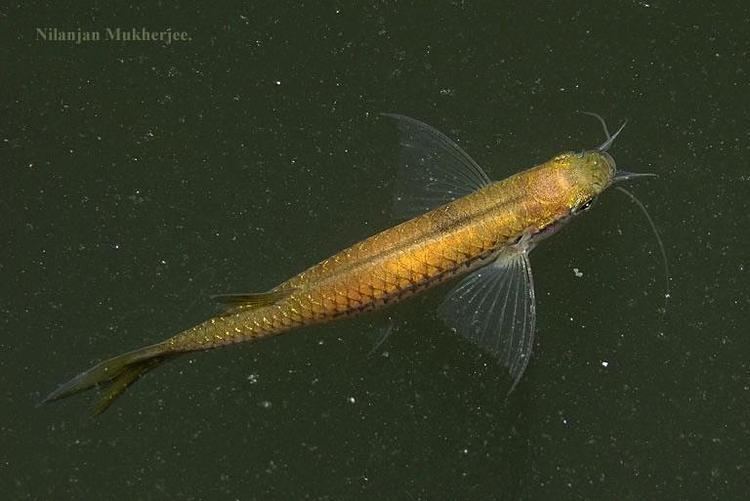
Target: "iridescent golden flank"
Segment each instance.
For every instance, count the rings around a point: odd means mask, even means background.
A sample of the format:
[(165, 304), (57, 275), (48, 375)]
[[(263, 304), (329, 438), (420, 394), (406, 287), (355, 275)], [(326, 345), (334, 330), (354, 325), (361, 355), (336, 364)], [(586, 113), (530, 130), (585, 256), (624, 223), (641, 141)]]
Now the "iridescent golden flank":
[(614, 164), (608, 154), (589, 152), (584, 154), (568, 153), (560, 155), (547, 162), (498, 182), (418, 217), (386, 230), (348, 248), (312, 267), (278, 286), (275, 290), (292, 289), (291, 295), (269, 306), (241, 311), (210, 319), (166, 341), (170, 351), (193, 351), (261, 338), (285, 332), (295, 327), (328, 321), (346, 315), (352, 315), (400, 300), (414, 293), (481, 266), (492, 260), (497, 252), (528, 234), (535, 234), (568, 216), (572, 209), (589, 200), (609, 183), (614, 172)]

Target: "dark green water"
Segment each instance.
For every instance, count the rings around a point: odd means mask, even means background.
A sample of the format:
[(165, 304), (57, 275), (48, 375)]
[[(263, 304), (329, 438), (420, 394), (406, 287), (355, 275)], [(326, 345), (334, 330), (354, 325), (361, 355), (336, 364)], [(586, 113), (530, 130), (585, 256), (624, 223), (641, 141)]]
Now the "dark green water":
[[(750, 489), (750, 412), (748, 229), (748, 9), (740, 2), (703, 2), (690, 6), (656, 2), (561, 2), (541, 11), (510, 2), (364, 6), (296, 4), (130, 8), (86, 3), (1, 7), (0, 229), (5, 240), (0, 256), (0, 493), (7, 499), (738, 499)], [(522, 382), (507, 401), (508, 376), (492, 359), (446, 329), (434, 315), (445, 288), (381, 313), (179, 360), (143, 378), (105, 416), (89, 418), (93, 393), (37, 409), (36, 403), (56, 385), (104, 357), (162, 339), (213, 314), (212, 293), (264, 290), (351, 243), (387, 227), (398, 139), (376, 114), (395, 111), (426, 121), (455, 138), (495, 179), (532, 165), (562, 150), (589, 148), (604, 140), (597, 122), (574, 111), (596, 110), (612, 122), (631, 120), (612, 150), (621, 167), (661, 176), (631, 184), (661, 230), (673, 277), (667, 315), (660, 314), (664, 284), (658, 248), (642, 215), (623, 195), (610, 190), (592, 210), (532, 253), (539, 303), (535, 354)], [(186, 31), (190, 40), (175, 42), (53, 42), (40, 39), (35, 28), (102, 32), (108, 27)], [(378, 329), (391, 315), (397, 331), (371, 355)]]

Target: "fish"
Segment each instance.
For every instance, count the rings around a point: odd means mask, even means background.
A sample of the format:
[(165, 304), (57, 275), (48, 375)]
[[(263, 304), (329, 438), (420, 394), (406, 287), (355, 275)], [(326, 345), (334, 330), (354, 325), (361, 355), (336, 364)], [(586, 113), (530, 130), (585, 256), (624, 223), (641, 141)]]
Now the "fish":
[(620, 171), (608, 150), (625, 126), (624, 122), (613, 135), (602, 118), (592, 113), (602, 124), (607, 140), (594, 149), (563, 152), (548, 160), (499, 181), (492, 181), (482, 168), (452, 139), (429, 125), (401, 114), (382, 114), (395, 124), (399, 138), (398, 171), (393, 206), (395, 215), (406, 220), (361, 241), (295, 275), (268, 291), (213, 296), (224, 309), (210, 318), (163, 341), (104, 360), (59, 386), (41, 402), (53, 402), (97, 386), (103, 389), (93, 413), (102, 414), (131, 385), (154, 368), (181, 355), (241, 343), (259, 341), (304, 327), (349, 317), (392, 304), (448, 281), (458, 281), (438, 309), (449, 327), (495, 357), (510, 375), (510, 393), (520, 380), (531, 358), (536, 325), (536, 299), (529, 255), (535, 246), (591, 207), (595, 199), (610, 186), (621, 181), (652, 175)]

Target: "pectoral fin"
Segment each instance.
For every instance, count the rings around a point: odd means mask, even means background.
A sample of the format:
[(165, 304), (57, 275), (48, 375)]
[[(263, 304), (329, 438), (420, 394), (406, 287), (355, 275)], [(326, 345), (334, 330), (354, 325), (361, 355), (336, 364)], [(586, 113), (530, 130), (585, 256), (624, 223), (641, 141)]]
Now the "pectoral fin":
[(490, 179), (482, 169), (466, 152), (447, 136), (430, 126), (412, 118), (396, 114), (382, 114), (394, 121), (398, 128), (400, 137), (399, 170), (394, 199), (393, 210), (396, 217), (405, 219), (417, 216), (437, 207), (480, 189), (490, 183)]
[(297, 289), (293, 288), (287, 288), (285, 289), (276, 289), (271, 291), (260, 293), (251, 293), (223, 294), (210, 296), (216, 301), (223, 304), (225, 308), (224, 314), (231, 314), (243, 309), (249, 309), (262, 307), (271, 305), (287, 297)]
[(513, 390), (523, 374), (532, 352), (536, 314), (533, 281), (528, 255), (528, 248), (513, 248), (504, 252), (492, 263), (470, 274), (451, 291), (440, 308), (440, 312), (445, 321), (459, 333), (495, 356), (508, 370), (513, 382), (509, 392)]

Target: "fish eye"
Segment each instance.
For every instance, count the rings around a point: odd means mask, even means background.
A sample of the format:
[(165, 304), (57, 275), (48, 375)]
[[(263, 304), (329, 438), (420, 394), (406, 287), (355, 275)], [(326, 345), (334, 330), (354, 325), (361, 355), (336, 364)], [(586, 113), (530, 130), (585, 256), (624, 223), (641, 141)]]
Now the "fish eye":
[(575, 213), (580, 213), (586, 211), (592, 207), (594, 200), (593, 198), (587, 201), (578, 207), (575, 211)]

